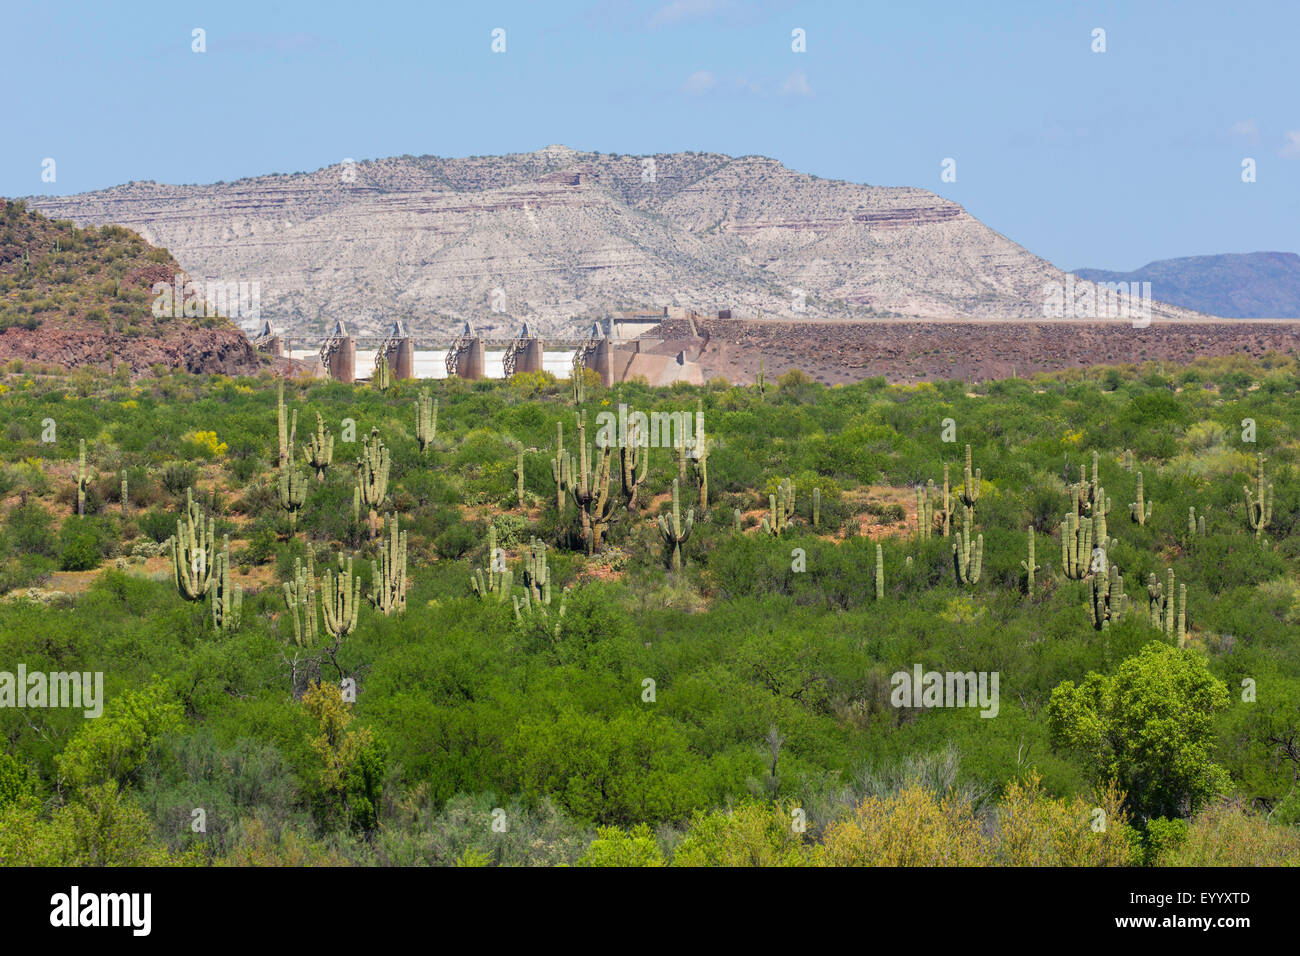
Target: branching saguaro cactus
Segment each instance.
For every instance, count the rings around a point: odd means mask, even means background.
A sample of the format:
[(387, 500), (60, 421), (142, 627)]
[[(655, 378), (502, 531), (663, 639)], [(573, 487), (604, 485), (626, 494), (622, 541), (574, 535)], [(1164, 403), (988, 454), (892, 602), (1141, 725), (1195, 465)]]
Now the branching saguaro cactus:
[(1195, 507), (1193, 506), (1188, 508), (1188, 521), (1187, 526), (1189, 538), (1198, 536), (1204, 536), (1206, 533), (1206, 520), (1204, 514), (1197, 516)]
[(565, 454), (563, 446), (563, 433), (562, 422), (557, 422), (556, 429), (556, 455), (551, 461), (551, 468), (556, 487), (556, 497), (557, 515), (562, 514), (564, 510), (565, 498), (567, 490), (566, 479), (571, 472), (571, 463)]
[(769, 494), (769, 513), (761, 520), (761, 528), (763, 532), (776, 536), (781, 535), (788, 527), (795, 510), (795, 489), (791, 480), (787, 478), (781, 481), (775, 494)]
[(372, 541), (376, 539), (378, 511), (386, 501), (391, 463), (390, 452), (381, 439), (377, 428), (372, 428), (369, 439), (362, 442), (362, 453), (356, 463), (361, 500), (369, 510), (369, 525), (370, 537)]
[(393, 379), (391, 371), (386, 354), (381, 354), (378, 359), (372, 381), (375, 388), (382, 392), (386, 392), (391, 387)]
[(1079, 514), (1080, 497), (1076, 493), (1072, 495), (1075, 507), (1073, 511), (1065, 514), (1061, 526), (1061, 553), (1062, 571), (1068, 579), (1083, 580), (1089, 572), (1093, 542), (1093, 522)]
[(415, 403), (416, 423), (416, 436), (420, 452), (424, 454), (436, 438), (438, 407), (438, 402), (430, 396), (428, 388), (422, 390)]
[(278, 452), (278, 466), (282, 471), (291, 460), (296, 434), (297, 410), (292, 410), (291, 421), (283, 399), (283, 379), (279, 379), (277, 385), (277, 400)]
[(638, 491), (647, 478), (650, 452), (648, 440), (642, 443), (639, 422), (633, 421), (629, 425), (625, 443), (620, 450), (620, 471), (622, 492), (626, 500), (626, 508), (629, 513), (635, 513)]
[(319, 640), (319, 608), (312, 552), (308, 547), (306, 569), (302, 564), (301, 558), (296, 558), (294, 578), (283, 585), (287, 607), (292, 617), (295, 643), (301, 647), (315, 646)]
[(696, 428), (690, 461), (691, 466), (699, 491), (699, 507), (702, 513), (708, 511), (708, 472), (709, 442), (705, 429), (702, 399), (697, 399)]
[(475, 569), (470, 581), (471, 589), (480, 599), (486, 600), (490, 597), (495, 597), (498, 602), (503, 602), (510, 591), (513, 583), (513, 573), (506, 564), (504, 551), (499, 548), (497, 535), (495, 527), (489, 527), (487, 539), (488, 550), (487, 555), (488, 567), (485, 574), (483, 569)]
[(325, 428), (321, 414), (316, 412), (317, 426), (316, 431), (304, 447), (308, 464), (314, 471), (318, 482), (324, 482), (327, 470), (332, 463), (334, 440), (333, 435)]
[(1178, 593), (1179, 608), (1175, 614), (1174, 589), (1175, 575), (1171, 567), (1166, 573), (1166, 582), (1158, 583), (1154, 572), (1148, 576), (1149, 622), (1155, 628), (1164, 630), (1166, 636), (1172, 638), (1176, 634), (1180, 647), (1185, 639), (1186, 615), (1186, 585), (1180, 583)]
[(1031, 524), (1027, 529), (1027, 561), (1021, 561), (1021, 566), (1026, 572), (1026, 593), (1032, 597), (1035, 590), (1035, 580), (1037, 572), (1042, 569), (1035, 562), (1035, 534), (1034, 529)]
[(965, 456), (963, 490), (960, 495), (960, 500), (967, 509), (973, 510), (979, 497), (982, 478), (982, 469), (976, 469), (972, 473), (972, 463), (971, 448), (968, 443), (965, 447)]
[(575, 409), (585, 403), (586, 399), (585, 367), (581, 358), (581, 352), (577, 352), (574, 356), (570, 379), (571, 385), (571, 396)]
[(1095, 490), (1095, 497), (1092, 508), (1093, 540), (1093, 548), (1111, 549), (1118, 543), (1114, 540), (1108, 537), (1107, 517), (1112, 507), (1111, 499), (1105, 495), (1104, 489), (1099, 484)]
[(1153, 502), (1145, 499), (1144, 495), (1143, 474), (1139, 472), (1136, 479), (1136, 501), (1129, 504), (1129, 508), (1131, 520), (1140, 525), (1144, 525), (1151, 516), (1153, 508)]
[(223, 540), (223, 549), (214, 559), (210, 590), (213, 627), (218, 630), (231, 631), (238, 628), (242, 617), (242, 606), (243, 594), (242, 587), (232, 582), (229, 553), (229, 539), (227, 535)]
[(280, 470), (277, 483), (278, 501), (280, 508), (285, 511), (289, 519), (290, 536), (294, 535), (297, 514), (305, 503), (307, 480), (303, 474), (295, 468), (291, 449), (287, 463)]
[(883, 552), (881, 543), (877, 542), (875, 545), (875, 574), (874, 578), (875, 588), (875, 597), (877, 601), (883, 600), (885, 595), (885, 581), (883, 563)]
[(326, 630), (336, 639), (341, 640), (356, 630), (361, 596), (361, 581), (353, 573), (353, 560), (349, 558), (345, 561), (341, 552), (338, 556), (338, 572), (325, 569), (321, 580), (322, 602)]
[(579, 451), (578, 472), (574, 474), (572, 456), (568, 460), (568, 471), (565, 481), (571, 496), (582, 515), (582, 534), (588, 555), (600, 550), (604, 533), (608, 526), (616, 504), (610, 493), (612, 465), (612, 445), (606, 444), (600, 451), (599, 462), (593, 467), (594, 452), (585, 440), (585, 413), (576, 415)]
[(547, 556), (547, 547), (542, 540), (532, 537), (524, 558), (523, 582), (528, 603), (549, 606), (551, 602), (551, 582)]
[(676, 574), (682, 570), (681, 547), (690, 537), (694, 524), (694, 508), (689, 510), (684, 522), (681, 517), (680, 500), (680, 487), (678, 479), (673, 481), (671, 514), (665, 515), (661, 514), (658, 518), (659, 529), (669, 554), (669, 565)]
[(1257, 453), (1257, 474), (1254, 491), (1247, 485), (1243, 485), (1247, 509), (1248, 523), (1254, 529), (1256, 538), (1259, 539), (1271, 520), (1274, 498), (1274, 488), (1272, 483), (1266, 481), (1264, 471), (1265, 456)]
[(86, 450), (85, 439), (79, 441), (78, 473), (77, 484), (77, 512), (79, 516), (84, 516), (88, 486), (91, 478), (86, 462)]
[(170, 539), (171, 561), (174, 584), (182, 597), (191, 601), (201, 600), (207, 593), (211, 576), (215, 541), (215, 518), (205, 518), (202, 508), (193, 501), (192, 490), (187, 488), (187, 505), (185, 515), (177, 521), (177, 534)]
[[(519, 596), (513, 596), (513, 605), (516, 623), (523, 624), (526, 617), (530, 617), (536, 613), (544, 619), (548, 618), (549, 594), (545, 604), (539, 603), (533, 599), (531, 589), (524, 589), (522, 601)], [(556, 621), (551, 633), (554, 638), (559, 639), (567, 606), (567, 596), (570, 589), (566, 587), (562, 593)]]
[(386, 540), (380, 543), (377, 561), (371, 561), (372, 577), (371, 599), (375, 608), (388, 617), (395, 612), (401, 613), (406, 609), (407, 557), (407, 534), (403, 531), (399, 533), (399, 522), (396, 513), (385, 519)]
[(958, 584), (974, 585), (978, 583), (982, 568), (983, 544), (982, 533), (973, 542), (971, 529), (973, 509), (968, 506), (963, 511), (962, 531), (956, 534), (953, 548), (955, 573)]
[(1129, 599), (1123, 590), (1123, 580), (1117, 565), (1112, 564), (1105, 573), (1097, 573), (1092, 576), (1091, 583), (1092, 594), (1090, 608), (1094, 629), (1101, 630), (1122, 618), (1129, 608)]

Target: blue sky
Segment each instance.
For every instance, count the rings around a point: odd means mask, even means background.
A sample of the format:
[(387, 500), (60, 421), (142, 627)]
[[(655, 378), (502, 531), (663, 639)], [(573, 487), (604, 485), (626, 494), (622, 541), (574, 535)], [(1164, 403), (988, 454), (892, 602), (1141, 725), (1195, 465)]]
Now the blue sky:
[[(0, 155), (0, 194), (67, 194), (138, 180), (196, 184), (400, 154), (474, 155), (532, 150), (550, 144), (622, 154), (692, 150), (769, 155), (802, 172), (872, 184), (919, 186), (959, 202), (988, 225), (1060, 266), (1131, 269), (1155, 259), (1198, 254), (1300, 249), (1300, 80), (1296, 72), (1300, 4), (1292, 2), (924, 2), (781, 2), (777, 0), (550, 0), (524, 3), (352, 2), (85, 2), (5, 0), (0, 74), (9, 114)], [(957, 182), (940, 182), (941, 163), (955, 158)], [(206, 53), (190, 50), (195, 27), (206, 30)], [(1241, 163), (1256, 160), (1257, 182), (1242, 183)], [(505, 53), (491, 52), (493, 28), (505, 29)], [(42, 160), (56, 160), (56, 182), (42, 182)], [(806, 31), (806, 53), (791, 50), (795, 28)], [(1091, 51), (1097, 27), (1106, 30), (1106, 53)]]

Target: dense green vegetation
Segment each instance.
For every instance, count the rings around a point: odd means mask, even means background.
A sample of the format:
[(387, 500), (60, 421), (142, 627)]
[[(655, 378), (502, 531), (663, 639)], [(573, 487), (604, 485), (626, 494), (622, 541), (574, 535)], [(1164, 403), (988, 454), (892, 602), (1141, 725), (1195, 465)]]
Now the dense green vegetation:
[[(91, 862), (645, 864), (1300, 863), (1300, 363), (1277, 358), (1107, 370), (995, 382), (820, 387), (796, 372), (764, 387), (584, 388), (587, 444), (603, 411), (702, 412), (709, 441), (706, 467), (656, 447), (626, 475), (614, 450), (607, 501), (600, 498), (600, 448), (579, 455), (570, 384), (531, 374), (502, 383), (287, 384), (280, 448), (275, 380), (50, 378), (8, 367), (0, 399), (0, 670), (104, 672), (105, 714), (89, 721), (77, 710), (0, 707), (0, 862)], [(923, 671), (998, 673), (998, 708), (895, 706), (893, 674)], [(180, 518), (181, 575), (170, 557)]]

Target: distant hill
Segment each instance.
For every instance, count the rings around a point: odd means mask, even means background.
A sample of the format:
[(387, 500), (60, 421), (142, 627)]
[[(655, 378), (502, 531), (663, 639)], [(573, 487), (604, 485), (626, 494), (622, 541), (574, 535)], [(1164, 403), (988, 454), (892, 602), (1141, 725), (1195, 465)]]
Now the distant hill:
[[(195, 275), (261, 281), (264, 317), (300, 336), (318, 335), (340, 317), (362, 334), (376, 334), (399, 318), (415, 331), (449, 333), (468, 320), (486, 334), (513, 335), (522, 322), (543, 333), (579, 330), (615, 310), (671, 306), (775, 319), (870, 319), (889, 316), (1042, 318), (1047, 283), (1064, 283), (1064, 272), (978, 221), (958, 204), (922, 189), (876, 186), (818, 178), (765, 157), (696, 153), (612, 155), (552, 146), (531, 153), (453, 158), (405, 156), (207, 185), (170, 185), (136, 182), (75, 196), (31, 198), (37, 209), (81, 223), (118, 223), (169, 249)], [(1156, 304), (1156, 319), (1184, 317), (1185, 312)]]
[(1093, 282), (1117, 282), (1150, 281), (1152, 295), (1156, 300), (1201, 312), (1229, 318), (1300, 318), (1300, 255), (1286, 252), (1257, 252), (1187, 257), (1155, 261), (1133, 272), (1117, 272), (1093, 269), (1075, 269), (1075, 275)]
[(194, 372), (249, 373), (263, 364), (242, 331), (221, 316), (173, 316), (185, 306), (159, 317), (154, 316), (154, 283), (174, 284), (185, 273), (167, 250), (151, 246), (137, 234), (119, 226), (79, 229), (70, 222), (52, 220), (27, 208), (25, 202), (0, 200), (0, 361), (18, 359), (70, 369), (87, 365), (109, 368), (125, 361), (136, 375), (158, 364)]

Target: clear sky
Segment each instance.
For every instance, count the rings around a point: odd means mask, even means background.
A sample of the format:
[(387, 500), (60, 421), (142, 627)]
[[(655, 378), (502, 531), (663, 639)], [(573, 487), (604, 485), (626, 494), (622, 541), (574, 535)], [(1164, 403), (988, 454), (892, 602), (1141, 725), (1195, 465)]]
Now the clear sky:
[[(128, 0), (114, 3), (4, 0), (0, 73), (8, 117), (0, 147), (0, 194), (71, 194), (134, 180), (203, 183), (402, 154), (455, 156), (527, 151), (551, 144), (624, 155), (693, 150), (772, 156), (797, 171), (870, 184), (919, 186), (959, 202), (985, 223), (1061, 267), (1135, 268), (1157, 258), (1300, 248), (1300, 2), (930, 0), (790, 2), (769, 0), (538, 0), (534, 2), (343, 2)], [(940, 181), (943, 159), (956, 160), (956, 182)], [(1257, 182), (1242, 182), (1242, 160), (1256, 160)], [(206, 32), (206, 53), (192, 52), (194, 28)], [(1092, 52), (1094, 28), (1105, 29), (1105, 53)], [(493, 29), (505, 29), (505, 52), (492, 52)], [(55, 183), (41, 180), (44, 159), (55, 159)], [(806, 53), (791, 50), (794, 29), (805, 31)]]

